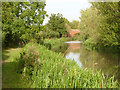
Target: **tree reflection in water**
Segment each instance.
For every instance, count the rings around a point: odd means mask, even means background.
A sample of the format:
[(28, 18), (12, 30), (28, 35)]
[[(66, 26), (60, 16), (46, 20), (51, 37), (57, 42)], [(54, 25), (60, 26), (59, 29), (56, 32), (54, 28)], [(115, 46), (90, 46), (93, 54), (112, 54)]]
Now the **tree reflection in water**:
[(77, 43), (68, 43), (68, 48), (65, 52), (65, 58), (73, 60), (73, 59), (77, 62), (78, 66), (79, 66), (84, 69), (85, 68), (92, 69), (93, 71), (100, 70), (106, 75), (112, 76), (114, 75), (117, 79), (118, 77), (118, 61), (120, 58), (119, 54), (117, 53), (100, 52), (96, 51), (89, 51), (85, 49), (82, 45), (83, 44)]

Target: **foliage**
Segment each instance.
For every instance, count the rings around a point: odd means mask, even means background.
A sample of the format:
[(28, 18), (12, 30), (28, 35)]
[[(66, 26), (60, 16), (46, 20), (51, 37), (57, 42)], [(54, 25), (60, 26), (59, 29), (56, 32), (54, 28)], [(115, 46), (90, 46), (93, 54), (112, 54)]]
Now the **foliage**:
[(57, 44), (64, 43), (64, 42), (69, 40), (71, 38), (67, 38), (61, 37), (63, 38), (57, 38), (49, 39), (45, 39), (44, 43), (45, 41), (45, 43), (49, 43), (53, 46)]
[(99, 32), (99, 26), (100, 20), (99, 19), (100, 17), (97, 9), (92, 7), (89, 8), (84, 11), (82, 9), (81, 14), (80, 20), (81, 20), (79, 28), (80, 28), (80, 32), (81, 34), (84, 38), (84, 40), (86, 40), (90, 38), (92, 38), (96, 39), (96, 42), (99, 42), (100, 33)]
[(101, 14), (101, 18), (100, 18), (102, 21), (100, 29), (102, 37), (101, 40), (102, 38), (102, 43), (106, 46), (120, 46), (120, 33), (119, 35), (120, 31), (120, 28), (118, 26), (120, 22), (119, 17), (120, 17), (119, 10), (119, 2), (105, 2), (101, 3), (99, 2), (97, 3), (92, 3), (93, 7), (97, 8), (98, 9), (100, 14)]
[(50, 21), (49, 19), (47, 26), (49, 30), (50, 28), (50, 31), (53, 31), (58, 32), (60, 37), (61, 37), (67, 34), (66, 28), (65, 25), (65, 21), (66, 23), (64, 16), (63, 18), (62, 14), (58, 14), (60, 13), (56, 14), (51, 14)]
[(66, 31), (69, 33), (71, 30), (71, 28), (69, 24), (65, 23)]
[(59, 32), (54, 31), (50, 30), (46, 27), (44, 31), (40, 31), (42, 32), (40, 34), (41, 38), (45, 39), (46, 38), (52, 38), (59, 37)]
[(22, 39), (22, 40), (27, 41), (33, 38), (39, 38), (37, 37), (39, 32), (39, 31), (43, 30), (42, 24), (46, 14), (46, 11), (44, 11), (45, 3), (45, 2), (41, 1), (43, 2), (3, 2), (2, 5), (2, 28), (3, 34), (5, 38), (5, 41), (6, 45), (12, 42), (16, 43)]
[(92, 38), (90, 39), (86, 39), (88, 40), (84, 41), (83, 45), (84, 45), (86, 49), (90, 50), (94, 50), (99, 48), (98, 42), (97, 44), (96, 41)]
[(78, 33), (74, 35), (71, 39), (71, 40), (76, 41), (74, 40), (82, 41), (83, 40), (83, 36), (81, 35), (79, 34), (81, 33)]
[[(80, 28), (81, 35), (85, 38), (83, 39), (86, 40), (84, 44), (85, 46), (89, 47), (89, 46), (93, 48), (94, 47), (96, 48), (100, 46), (111, 47), (111, 46), (116, 47), (120, 47), (120, 33), (119, 35), (120, 31), (118, 25), (120, 22), (120, 20), (118, 19), (120, 15), (119, 14), (118, 6), (118, 2), (92, 2), (92, 6), (89, 8), (83, 11), (82, 9), (81, 14), (80, 20), (81, 20), (79, 28)], [(90, 45), (87, 45), (88, 44)]]
[(70, 21), (70, 25), (72, 29), (78, 29), (79, 27), (79, 23), (81, 22), (74, 20), (71, 22)]
[[(22, 72), (29, 74), (27, 75), (32, 75), (32, 71), (33, 71), (35, 67), (40, 68), (40, 66), (41, 62), (39, 57), (40, 55), (38, 51), (37, 51), (35, 46), (32, 45), (32, 46), (27, 49), (27, 54), (24, 50), (21, 54), (20, 52), (20, 59), (18, 60), (21, 60), (17, 62), (19, 62), (18, 67), (19, 65), (18, 69), (20, 73), (21, 72), (24, 71)], [(39, 64), (38, 65), (38, 63), (39, 63)]]
[(59, 38), (47, 39), (44, 40), (44, 45), (51, 50), (55, 52), (59, 53), (61, 53), (59, 52), (64, 53), (67, 48), (67, 44), (64, 44), (64, 42), (69, 40), (69, 38), (65, 38), (63, 37), (61, 38), (57, 39)]
[[(32, 75), (27, 74), (30, 76), (29, 81), (33, 82), (32, 84), (31, 82), (31, 87), (34, 88), (117, 88), (117, 81), (115, 82), (113, 77), (109, 79), (102, 74), (102, 75), (98, 72), (94, 73), (90, 71), (92, 70), (83, 70), (78, 67), (76, 62), (74, 61), (68, 60), (63, 57), (59, 52), (59, 54), (54, 52), (50, 51), (43, 46), (36, 44), (30, 43), (26, 45), (26, 47), (22, 51), (27, 54), (24, 55), (20, 58), (18, 58), (21, 62), (21, 60), (25, 60), (26, 61), (25, 56), (28, 54), (28, 58), (29, 56), (30, 57), (32, 57), (31, 54), (29, 54), (28, 53), (31, 53), (35, 50), (35, 52), (39, 52), (39, 56), (40, 62), (41, 63), (39, 68), (35, 68), (31, 71), (30, 68), (27, 68), (25, 65), (26, 64), (29, 65), (29, 62), (27, 62), (24, 64), (24, 67), (23, 71), (25, 68), (30, 70)], [(31, 49), (33, 50), (32, 52), (28, 52), (29, 48), (33, 48), (30, 46), (34, 46), (36, 49)], [(34, 57), (33, 60), (35, 60), (37, 62), (38, 55), (35, 59)], [(36, 56), (35, 54), (37, 53), (34, 53), (35, 57)], [(29, 60), (29, 57), (28, 60), (27, 61)], [(31, 58), (30, 60), (32, 60)]]

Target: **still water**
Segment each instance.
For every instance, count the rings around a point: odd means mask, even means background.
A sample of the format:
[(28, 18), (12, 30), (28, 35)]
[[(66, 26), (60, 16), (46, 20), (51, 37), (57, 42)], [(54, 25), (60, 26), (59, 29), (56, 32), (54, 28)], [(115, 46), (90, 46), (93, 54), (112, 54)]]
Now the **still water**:
[(101, 70), (105, 75), (110, 77), (114, 75), (117, 80), (119, 76), (119, 73), (118, 68), (120, 61), (119, 63), (120, 58), (120, 54), (119, 53), (115, 53), (104, 51), (105, 50), (99, 51), (89, 51), (83, 47), (82, 42), (83, 41), (72, 41), (68, 42), (64, 42), (64, 44), (62, 45), (66, 46), (67, 44), (67, 47), (65, 51), (64, 50), (64, 55), (66, 59), (75, 60), (78, 66), (81, 68), (86, 69), (84, 68), (91, 69), (94, 71), (96, 71), (97, 69), (97, 71)]

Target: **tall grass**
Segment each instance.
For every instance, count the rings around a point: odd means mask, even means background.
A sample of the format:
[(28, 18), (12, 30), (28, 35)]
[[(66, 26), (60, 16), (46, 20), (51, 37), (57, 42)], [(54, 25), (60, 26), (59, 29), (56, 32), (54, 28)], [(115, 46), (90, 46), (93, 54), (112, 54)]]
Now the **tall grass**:
[(104, 74), (101, 75), (100, 72), (94, 73), (90, 70), (85, 70), (78, 67), (76, 62), (73, 59), (73, 61), (65, 59), (63, 55), (62, 54), (53, 52), (49, 50), (45, 47), (41, 45), (39, 45), (35, 43), (29, 43), (23, 48), (23, 52), (21, 54), (20, 58), (18, 58), (19, 61), (18, 70), (21, 70), (24, 76), (29, 80), (31, 84), (31, 88), (117, 88), (117, 81), (114, 81), (114, 77), (113, 77), (109, 79), (108, 78), (104, 76)]
[(45, 39), (44, 42), (44, 47), (45, 45), (48, 49), (49, 47), (49, 50), (51, 50), (55, 52), (60, 53), (60, 52), (63, 53), (67, 50), (67, 44), (64, 44), (64, 42), (69, 40), (71, 38), (61, 38), (57, 39), (59, 38), (56, 38), (52, 39)]
[(69, 37), (65, 38), (64, 37), (62, 38), (57, 39), (59, 38), (47, 39), (46, 40), (45, 38), (44, 43), (50, 43), (52, 46), (57, 44), (61, 44), (62, 42), (69, 41), (71, 39)]

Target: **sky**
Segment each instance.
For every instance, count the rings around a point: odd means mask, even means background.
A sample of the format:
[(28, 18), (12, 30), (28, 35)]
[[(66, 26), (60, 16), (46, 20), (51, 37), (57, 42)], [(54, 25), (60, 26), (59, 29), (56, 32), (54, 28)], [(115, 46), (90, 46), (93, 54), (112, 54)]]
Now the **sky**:
[[(45, 9), (46, 10), (48, 15), (51, 16), (51, 14), (55, 13), (53, 14), (55, 14), (59, 13), (63, 15), (63, 17), (67, 18), (71, 23), (73, 20), (77, 20), (80, 21), (79, 17), (81, 16), (80, 12), (81, 10), (85, 10), (85, 9), (90, 7), (92, 5), (87, 1), (89, 0), (46, 0), (46, 4)], [(43, 23), (44, 25), (48, 22), (49, 18), (46, 17)]]

